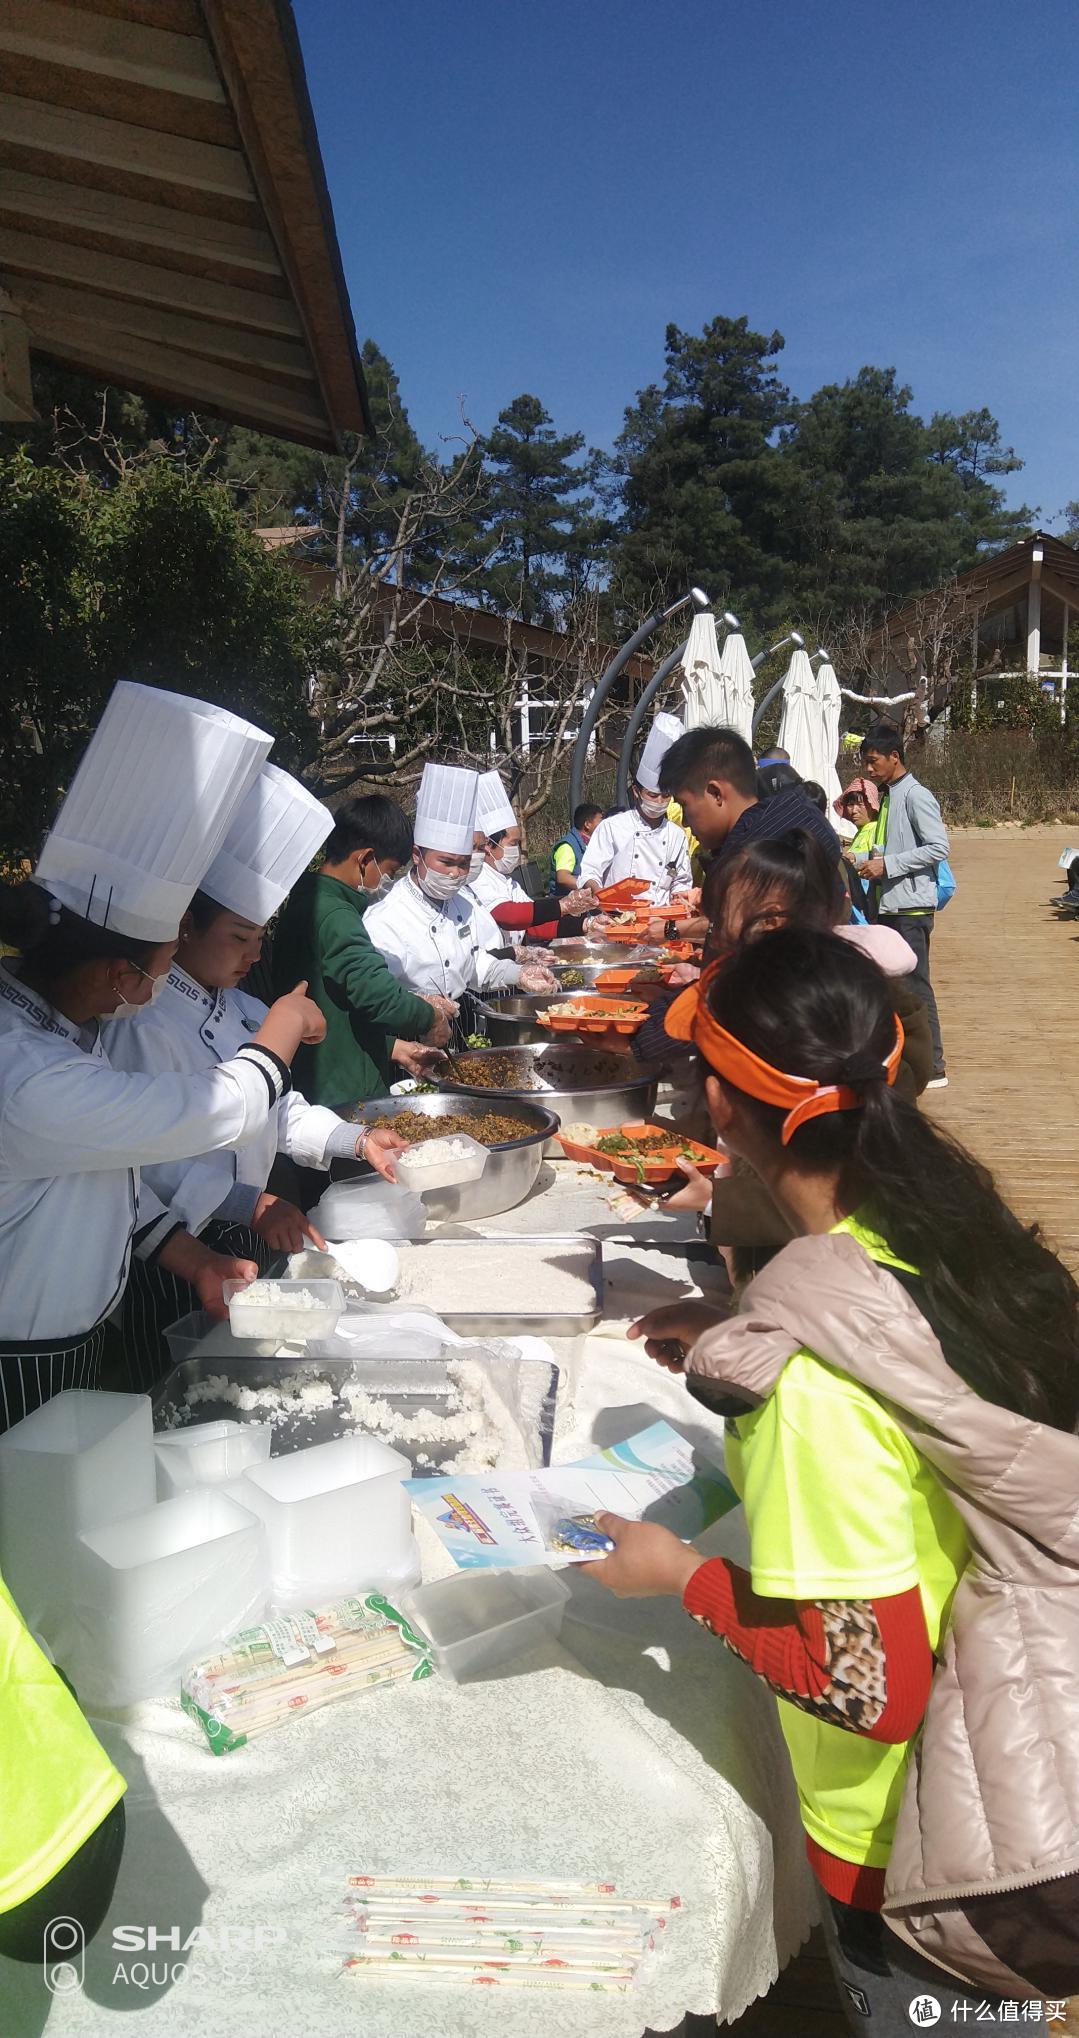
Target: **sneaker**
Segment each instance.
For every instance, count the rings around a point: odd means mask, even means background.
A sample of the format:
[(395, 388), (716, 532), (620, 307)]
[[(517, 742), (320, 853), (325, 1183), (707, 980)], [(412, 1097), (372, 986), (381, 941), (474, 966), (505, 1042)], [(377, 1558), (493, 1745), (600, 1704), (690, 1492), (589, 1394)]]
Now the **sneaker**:
[(928, 1083), (926, 1087), (930, 1090), (937, 1090), (949, 1087), (949, 1079), (946, 1071), (942, 1070), (934, 1075)]

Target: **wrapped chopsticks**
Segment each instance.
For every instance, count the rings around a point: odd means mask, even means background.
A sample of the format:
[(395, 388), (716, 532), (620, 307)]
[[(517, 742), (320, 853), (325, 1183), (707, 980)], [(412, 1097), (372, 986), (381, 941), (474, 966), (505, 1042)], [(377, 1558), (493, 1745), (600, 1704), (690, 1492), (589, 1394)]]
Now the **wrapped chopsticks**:
[(201, 1725), (213, 1753), (225, 1753), (291, 1719), (361, 1690), (401, 1679), (416, 1681), (433, 1673), (428, 1644), (381, 1594), (372, 1593), (341, 1600), (321, 1609), (278, 1617), (234, 1635), (217, 1655), (194, 1665), (181, 1682), (181, 1704)]
[(348, 1876), (343, 1906), (344, 1972), (370, 1980), (412, 1980), (456, 1984), (567, 1988), (620, 1992), (631, 1986), (643, 1961), (652, 1953), (669, 1914), (681, 1908), (677, 1896), (656, 1902), (620, 1897), (612, 1883), (543, 1882), (458, 1878), (405, 1878)]

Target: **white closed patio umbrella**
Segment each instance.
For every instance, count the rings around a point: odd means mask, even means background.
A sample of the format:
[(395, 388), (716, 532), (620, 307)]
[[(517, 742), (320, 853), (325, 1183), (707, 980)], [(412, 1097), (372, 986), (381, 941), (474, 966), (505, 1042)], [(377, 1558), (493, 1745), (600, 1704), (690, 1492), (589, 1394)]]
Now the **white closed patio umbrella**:
[[(752, 717), (752, 669), (741, 638), (728, 635), (720, 652), (715, 617), (710, 611), (694, 615), (681, 663), (684, 725), (688, 729), (706, 725), (730, 726), (748, 738)], [(744, 673), (730, 650), (732, 643), (741, 644)], [(736, 633), (738, 619), (727, 611), (721, 619)]]
[(817, 654), (821, 661), (817, 669), (816, 682), (821, 718), (821, 774), (812, 774), (825, 790), (830, 805), (839, 796), (841, 789), (837, 768), (841, 695), (837, 677), (828, 654), (823, 651)]
[(817, 781), (823, 752), (822, 731), (822, 712), (815, 675), (808, 655), (803, 648), (795, 648), (783, 684), (783, 704), (777, 744), (788, 752), (793, 766), (801, 778)]

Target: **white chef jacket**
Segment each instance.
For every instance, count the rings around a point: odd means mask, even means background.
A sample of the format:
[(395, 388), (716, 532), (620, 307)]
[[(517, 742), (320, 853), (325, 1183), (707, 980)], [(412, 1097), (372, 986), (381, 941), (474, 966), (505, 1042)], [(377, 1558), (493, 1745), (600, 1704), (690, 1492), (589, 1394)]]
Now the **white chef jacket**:
[(515, 985), (519, 981), (520, 964), (492, 956), (488, 950), (505, 944), (503, 935), (487, 912), (462, 891), (443, 903), (428, 900), (410, 874), (394, 885), (388, 894), (364, 912), (364, 926), (395, 977), (414, 991), (438, 993), (457, 1000), (465, 990), (481, 991)]
[(692, 882), (688, 845), (684, 831), (669, 819), (652, 828), (634, 809), (599, 822), (586, 848), (581, 863), (579, 883), (584, 885), (593, 880), (601, 887), (627, 878), (649, 880), (648, 903), (666, 905), (676, 891), (690, 889)]
[(250, 1043), (239, 1056), (203, 1075), (132, 1076), (111, 1068), (96, 1025), (80, 1028), (20, 982), (9, 964), (0, 963), (0, 1341), (9, 1344), (66, 1343), (88, 1333), (108, 1314), (124, 1290), (135, 1232), (143, 1250), (161, 1245), (177, 1225), (149, 1189), (140, 1192), (139, 1165), (205, 1153), (251, 1137), (275, 1110), (285, 1084), (276, 1059)]
[[(474, 880), (470, 880), (463, 889), (463, 896), (468, 899), (482, 912), (490, 916), (496, 906), (510, 903), (530, 905), (534, 903), (514, 875), (499, 873), (486, 861)], [(495, 922), (499, 946), (520, 946), (524, 940), (525, 929), (501, 929)]]
[[(354, 1158), (357, 1130), (328, 1109), (312, 1105), (294, 1089), (282, 1096), (275, 1112), (230, 1150), (209, 1152), (193, 1160), (177, 1158), (142, 1168), (143, 1181), (186, 1229), (197, 1236), (213, 1217), (248, 1224), (279, 1150), (304, 1167), (324, 1169), (335, 1156)], [(202, 1074), (231, 1059), (261, 1026), (268, 1009), (262, 1002), (239, 991), (207, 991), (174, 964), (164, 989), (153, 1004), (142, 1007), (137, 1018), (107, 1023), (102, 1034), (110, 1064), (127, 1072), (151, 1075), (169, 1071), (184, 1075)]]

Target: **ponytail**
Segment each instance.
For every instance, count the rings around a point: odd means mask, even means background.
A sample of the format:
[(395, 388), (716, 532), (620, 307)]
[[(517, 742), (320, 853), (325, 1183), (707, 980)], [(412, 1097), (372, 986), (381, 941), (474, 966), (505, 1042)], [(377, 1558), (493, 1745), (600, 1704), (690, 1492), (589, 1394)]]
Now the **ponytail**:
[[(859, 1107), (811, 1119), (795, 1131), (785, 1152), (795, 1165), (835, 1176), (840, 1206), (858, 1213), (921, 1278), (920, 1300), (954, 1370), (981, 1396), (1021, 1415), (1069, 1432), (1079, 1427), (1079, 1288), (1035, 1226), (1025, 1227), (999, 1197), (989, 1170), (885, 1084), (882, 1067), (895, 1032), (890, 982), (864, 954), (830, 935), (783, 929), (739, 950), (709, 986), (708, 1004), (719, 1023), (774, 1068), (855, 1090)], [(784, 1112), (742, 1094), (743, 1105), (778, 1149)]]

